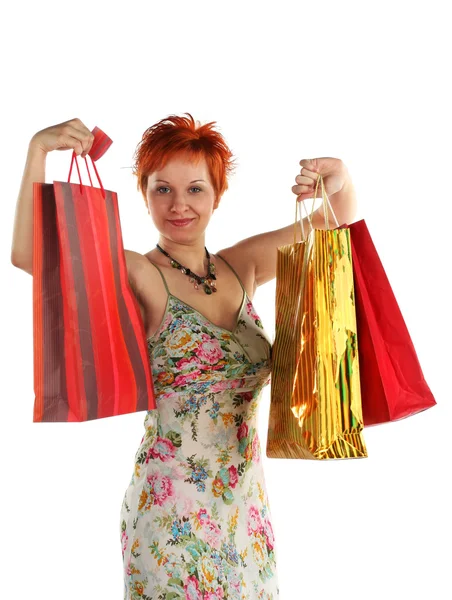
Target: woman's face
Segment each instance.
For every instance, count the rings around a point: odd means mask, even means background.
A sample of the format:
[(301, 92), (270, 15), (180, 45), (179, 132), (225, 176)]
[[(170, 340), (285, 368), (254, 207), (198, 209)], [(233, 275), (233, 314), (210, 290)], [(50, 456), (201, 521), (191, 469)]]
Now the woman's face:
[[(214, 211), (218, 204), (215, 200), (215, 194), (204, 157), (201, 158), (197, 164), (192, 162), (186, 157), (181, 155), (170, 160), (161, 170), (149, 174), (146, 195), (149, 211), (156, 227), (162, 235), (176, 241), (194, 239), (200, 236), (205, 230)], [(177, 226), (173, 221), (191, 219), (187, 225)]]

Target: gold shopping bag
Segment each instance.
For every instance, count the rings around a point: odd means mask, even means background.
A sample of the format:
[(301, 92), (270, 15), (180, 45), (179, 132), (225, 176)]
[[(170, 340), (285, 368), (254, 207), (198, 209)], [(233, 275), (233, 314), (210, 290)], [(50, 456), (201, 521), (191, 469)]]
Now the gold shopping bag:
[[(275, 313), (275, 338), (272, 348), (271, 394), (266, 452), (269, 458), (331, 459), (368, 457), (362, 432), (363, 427), (352, 256), (349, 230), (346, 226), (339, 229), (328, 229), (328, 205), (339, 228), (338, 223), (324, 188), (323, 179), (319, 174), (309, 222), (312, 230), (305, 239), (300, 207), (301, 242), (295, 243), (298, 207), (302, 202), (296, 201), (294, 232), (294, 243), (277, 248), (276, 300)], [(319, 181), (321, 185), (326, 230), (312, 228), (312, 217)]]

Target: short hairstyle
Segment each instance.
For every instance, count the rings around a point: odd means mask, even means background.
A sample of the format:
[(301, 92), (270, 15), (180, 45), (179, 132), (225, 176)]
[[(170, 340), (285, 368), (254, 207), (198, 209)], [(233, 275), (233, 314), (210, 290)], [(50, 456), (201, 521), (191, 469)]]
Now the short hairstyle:
[(156, 170), (162, 169), (169, 160), (179, 154), (185, 155), (195, 162), (204, 157), (207, 164), (209, 173), (216, 196), (216, 199), (221, 197), (228, 188), (228, 178), (235, 169), (235, 160), (222, 135), (213, 129), (215, 121), (201, 125), (199, 121), (195, 122), (190, 113), (185, 113), (188, 117), (171, 115), (161, 120), (147, 129), (143, 134), (141, 142), (137, 146), (134, 156), (133, 175), (137, 176), (137, 188), (142, 194), (146, 203), (146, 192), (149, 175)]

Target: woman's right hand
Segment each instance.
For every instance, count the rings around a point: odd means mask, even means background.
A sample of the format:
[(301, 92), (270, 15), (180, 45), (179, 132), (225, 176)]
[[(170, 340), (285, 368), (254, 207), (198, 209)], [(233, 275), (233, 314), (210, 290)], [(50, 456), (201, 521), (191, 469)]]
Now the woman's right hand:
[(83, 159), (87, 155), (91, 148), (95, 137), (79, 118), (75, 118), (65, 122), (46, 128), (37, 132), (30, 141), (30, 145), (37, 148), (46, 154), (54, 150), (74, 150), (77, 156), (81, 155)]

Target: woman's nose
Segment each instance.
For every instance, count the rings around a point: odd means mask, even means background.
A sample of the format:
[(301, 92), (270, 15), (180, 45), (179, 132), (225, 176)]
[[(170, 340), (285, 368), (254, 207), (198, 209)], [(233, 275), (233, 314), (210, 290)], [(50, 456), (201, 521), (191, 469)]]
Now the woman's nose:
[(183, 210), (186, 208), (187, 204), (187, 200), (184, 194), (176, 194), (173, 196), (172, 207), (173, 208), (177, 210)]

